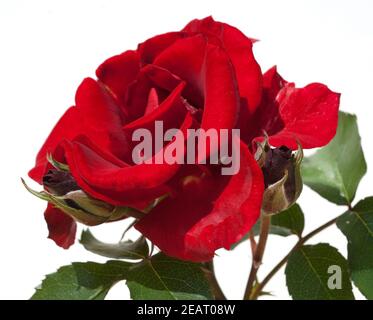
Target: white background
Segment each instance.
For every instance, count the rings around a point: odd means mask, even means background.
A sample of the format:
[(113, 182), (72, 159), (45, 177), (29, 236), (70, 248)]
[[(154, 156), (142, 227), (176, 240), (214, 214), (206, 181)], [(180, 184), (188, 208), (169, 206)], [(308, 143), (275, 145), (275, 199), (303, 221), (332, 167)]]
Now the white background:
[[(326, 83), (331, 89), (342, 93), (341, 109), (357, 114), (368, 166), (373, 163), (372, 129), (373, 53), (373, 1), (277, 1), (208, 1), (204, 0), (172, 1), (51, 1), (30, 1), (0, 0), (0, 128), (1, 132), (0, 181), (0, 299), (28, 299), (45, 274), (73, 261), (105, 261), (87, 252), (78, 244), (66, 251), (59, 248), (50, 240), (46, 240), (47, 229), (43, 219), (44, 203), (26, 192), (20, 182), (20, 177), (26, 177), (37, 151), (57, 120), (74, 101), (75, 89), (84, 77), (94, 75), (95, 68), (106, 58), (136, 46), (140, 42), (156, 34), (181, 29), (189, 20), (212, 15), (216, 19), (232, 24), (249, 36), (261, 40), (255, 47), (255, 54), (264, 71), (276, 63), (284, 78), (301, 86), (314, 81)], [(249, 243), (244, 243), (233, 252), (220, 251), (216, 263), (216, 269), (222, 286), (228, 297), (238, 299), (242, 297), (250, 265)], [(299, 200), (306, 214), (306, 230), (310, 230), (345, 210), (327, 202), (306, 188)], [(295, 240), (274, 236), (270, 239), (261, 276), (282, 257)], [(93, 230), (97, 236), (106, 241), (118, 241), (126, 222), (97, 227)], [(346, 241), (336, 228), (332, 227), (310, 242), (329, 241), (345, 254)], [(282, 271), (266, 288), (276, 295), (275, 299), (289, 299)], [(357, 199), (372, 195), (373, 170), (363, 179), (357, 194)], [(118, 284), (107, 296), (111, 299), (128, 299), (128, 291), (123, 284)]]

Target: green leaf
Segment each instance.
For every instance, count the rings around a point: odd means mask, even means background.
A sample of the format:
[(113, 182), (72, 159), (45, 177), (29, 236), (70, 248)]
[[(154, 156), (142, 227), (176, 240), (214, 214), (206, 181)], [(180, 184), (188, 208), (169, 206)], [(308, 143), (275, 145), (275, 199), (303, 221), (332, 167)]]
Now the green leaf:
[[(273, 234), (285, 237), (292, 235), (296, 235), (300, 237), (303, 231), (304, 227), (304, 215), (302, 210), (298, 204), (294, 204), (294, 205), (282, 212), (271, 217), (271, 224), (269, 232)], [(260, 231), (260, 220), (253, 226), (253, 231), (255, 236), (259, 235)]]
[(131, 298), (135, 300), (198, 300), (213, 299), (207, 280), (201, 268), (200, 264), (177, 260), (169, 257), (160, 252), (149, 260), (145, 260), (133, 269), (128, 279), (127, 284), (131, 294)]
[(86, 250), (102, 256), (117, 259), (143, 259), (147, 257), (149, 252), (148, 245), (145, 238), (141, 237), (137, 240), (135, 242), (131, 241), (125, 241), (114, 244), (105, 243), (100, 241), (95, 238), (91, 232), (87, 229), (82, 232), (80, 242)]
[(34, 300), (103, 300), (110, 289), (115, 283), (125, 278), (131, 264), (119, 261), (110, 261), (105, 264), (100, 264), (92, 262), (82, 263), (74, 263), (71, 265), (61, 267), (56, 273), (51, 274), (46, 277), (31, 299)]
[(111, 287), (117, 282), (123, 280), (127, 280), (127, 285), (131, 293), (131, 298), (137, 300), (146, 300), (150, 299), (161, 300), (199, 300), (213, 299), (209, 284), (200, 264), (183, 261), (168, 257), (162, 253), (158, 253), (149, 259), (146, 259), (139, 263), (132, 263), (120, 261), (109, 261), (105, 264), (89, 262), (85, 263), (74, 263), (71, 265), (62, 267), (55, 273), (48, 275), (44, 280), (31, 299), (38, 300), (103, 300)]
[[(294, 205), (282, 212), (271, 217), (271, 224), (270, 228), (269, 233), (285, 237), (292, 235), (296, 235), (299, 237), (301, 236), (304, 228), (304, 216), (303, 212), (301, 208), (298, 204), (294, 204)], [(260, 221), (259, 219), (252, 229), (255, 236), (258, 236), (260, 232)], [(231, 249), (233, 249), (237, 246), (244, 241), (248, 239), (249, 235), (247, 233), (240, 241), (233, 245)]]
[[(285, 272), (287, 286), (290, 294), (294, 300), (350, 300), (354, 299), (351, 282), (349, 277), (348, 264), (345, 258), (333, 247), (327, 244), (318, 244), (316, 245), (309, 245), (303, 246), (292, 253), (288, 261)], [(337, 267), (339, 274), (335, 270)]]
[(286, 237), (292, 235), (296, 235), (299, 237), (301, 236), (304, 228), (304, 215), (302, 210), (298, 204), (294, 204), (293, 206), (282, 212), (278, 214), (271, 217), (271, 222), (270, 233)]
[(361, 145), (356, 116), (341, 112), (339, 114), (339, 123), (337, 133), (333, 140), (325, 147), (312, 156), (304, 159), (302, 166), (302, 177), (305, 184), (325, 198), (334, 203), (341, 205), (351, 204), (354, 198), (359, 183), (361, 179), (365, 174), (367, 169)]
[(369, 197), (359, 202), (353, 209), (348, 211), (337, 220), (337, 226), (347, 238), (348, 242), (348, 260), (351, 272), (352, 279), (361, 292), (369, 299), (373, 299), (373, 197)]

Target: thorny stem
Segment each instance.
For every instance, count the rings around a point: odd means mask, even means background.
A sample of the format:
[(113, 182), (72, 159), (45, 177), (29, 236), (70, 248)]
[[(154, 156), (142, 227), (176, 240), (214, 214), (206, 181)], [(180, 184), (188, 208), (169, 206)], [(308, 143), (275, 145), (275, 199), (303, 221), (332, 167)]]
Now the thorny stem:
[(248, 298), (252, 300), (256, 300), (259, 296), (263, 289), (266, 285), (272, 278), (286, 263), (293, 252), (303, 245), (303, 244), (316, 235), (327, 228), (336, 223), (337, 219), (341, 216), (339, 216), (327, 222), (314, 230), (303, 237), (301, 237), (298, 241), (285, 257), (275, 266), (263, 280), (248, 294)]
[(254, 285), (256, 286), (257, 273), (261, 265), (268, 237), (271, 219), (270, 215), (264, 214), (263, 212), (261, 223), (259, 240), (253, 255), (252, 264), (249, 277), (246, 288), (244, 298), (246, 300), (250, 300)]

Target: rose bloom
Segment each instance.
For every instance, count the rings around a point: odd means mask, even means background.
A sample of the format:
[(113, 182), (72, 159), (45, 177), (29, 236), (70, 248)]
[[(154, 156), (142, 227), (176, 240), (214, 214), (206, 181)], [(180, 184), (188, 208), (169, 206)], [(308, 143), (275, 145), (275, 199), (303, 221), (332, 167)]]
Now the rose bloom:
[[(171, 32), (153, 37), (138, 45), (137, 50), (129, 50), (105, 60), (96, 71), (97, 79), (85, 78), (76, 91), (75, 105), (66, 111), (52, 131), (37, 156), (35, 166), (28, 175), (52, 193), (51, 181), (58, 180), (61, 194), (80, 189), (93, 198), (115, 206), (125, 206), (141, 210), (148, 208), (146, 214), (136, 222), (134, 227), (168, 255), (182, 259), (196, 261), (207, 261), (212, 259), (216, 250), (220, 248), (228, 249), (248, 232), (260, 216), (264, 187), (262, 170), (254, 159), (255, 142), (263, 140), (263, 131), (268, 134), (270, 144), (275, 147), (284, 146), (293, 150), (297, 150), (297, 141), (305, 148), (321, 147), (327, 144), (335, 134), (338, 120), (339, 96), (320, 83), (312, 83), (303, 88), (296, 88), (294, 84), (286, 81), (278, 74), (275, 67), (263, 74), (253, 55), (252, 48), (254, 41), (235, 28), (209, 18), (193, 20), (179, 32)], [(141, 127), (154, 132), (154, 121), (163, 121), (165, 130), (172, 128), (233, 129), (241, 129), (240, 156), (240, 169), (236, 175), (222, 176), (218, 165), (156, 164), (134, 164), (131, 155), (135, 145), (131, 138), (133, 131)], [(76, 230), (75, 217), (49, 204), (45, 214), (50, 236), (60, 247), (67, 248), (74, 243)], [(58, 161), (68, 165), (69, 173), (53, 175), (52, 167), (46, 158), (49, 153)], [(158, 205), (151, 205), (159, 198)]]

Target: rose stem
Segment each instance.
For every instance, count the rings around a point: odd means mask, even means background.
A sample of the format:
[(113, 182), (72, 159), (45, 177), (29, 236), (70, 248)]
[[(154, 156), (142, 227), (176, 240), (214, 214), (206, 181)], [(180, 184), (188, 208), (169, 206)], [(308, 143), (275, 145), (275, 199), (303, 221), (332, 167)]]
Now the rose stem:
[(254, 233), (251, 230), (249, 233), (250, 246), (251, 246), (252, 255), (254, 255), (255, 251), (257, 247), (257, 245), (255, 239)]
[(204, 271), (209, 282), (212, 290), (212, 292), (215, 298), (215, 300), (227, 300), (216, 278), (214, 268), (213, 261), (212, 261), (205, 263), (205, 268), (203, 268), (203, 272)]
[(253, 290), (254, 284), (256, 281), (258, 271), (262, 262), (263, 257), (267, 241), (270, 226), (271, 218), (269, 215), (262, 213), (260, 232), (259, 240), (253, 255), (252, 264), (249, 277), (245, 291), (244, 300), (250, 300), (251, 294)]
[(250, 297), (251, 300), (256, 300), (265, 286), (280, 269), (285, 265), (292, 253), (300, 247), (306, 242), (313, 237), (322, 231), (326, 229), (336, 223), (336, 222), (341, 215), (339, 215), (339, 216), (327, 222), (306, 235), (306, 236), (300, 238), (298, 241), (285, 257), (273, 268), (263, 280), (262, 282), (261, 282), (254, 288), (252, 293)]

